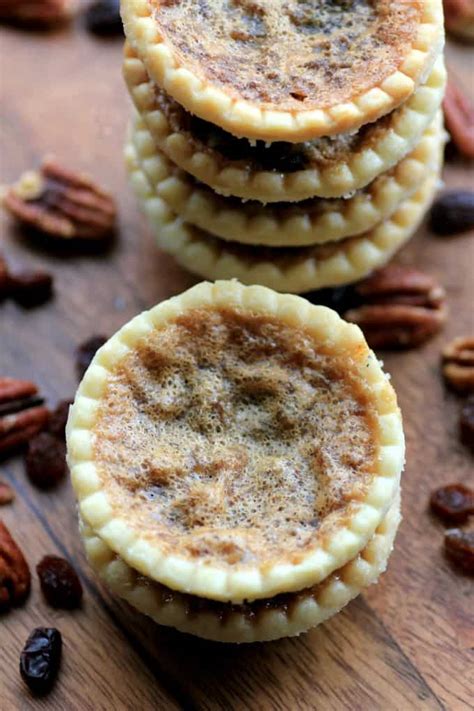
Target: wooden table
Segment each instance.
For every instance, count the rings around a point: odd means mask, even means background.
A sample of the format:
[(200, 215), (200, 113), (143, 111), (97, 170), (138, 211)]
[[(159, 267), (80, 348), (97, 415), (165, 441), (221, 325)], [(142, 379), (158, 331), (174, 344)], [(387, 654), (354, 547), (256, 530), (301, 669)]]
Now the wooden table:
[[(88, 569), (78, 537), (73, 496), (68, 481), (51, 494), (38, 491), (26, 479), (21, 458), (12, 458), (1, 465), (1, 475), (16, 487), (17, 500), (0, 513), (22, 547), (32, 568), (45, 553), (57, 553), (70, 559), (82, 577), (85, 589), (84, 610), (71, 613), (52, 610), (43, 602), (36, 577), (28, 604), (0, 618), (0, 708), (4, 711), (35, 708), (86, 711), (90, 709), (286, 709), (350, 710), (468, 709), (473, 702), (474, 599), (472, 581), (453, 572), (442, 554), (443, 529), (427, 512), (428, 495), (436, 485), (472, 477), (473, 459), (457, 438), (458, 399), (445, 390), (439, 374), (439, 348), (453, 336), (474, 331), (473, 234), (440, 240), (423, 229), (398, 258), (405, 263), (418, 265), (438, 276), (447, 289), (451, 315), (443, 332), (421, 349), (385, 356), (404, 414), (408, 444), (408, 462), (403, 481), (403, 521), (389, 569), (380, 582), (327, 624), (297, 639), (252, 646), (223, 646), (194, 639), (154, 625), (109, 596)], [(27, 312), (10, 302), (0, 305), (0, 374), (35, 379), (51, 402), (71, 396), (76, 386), (73, 357), (76, 345), (94, 333), (110, 334), (139, 311), (191, 285), (195, 281), (155, 247), (126, 183), (121, 150), (130, 104), (120, 75), (121, 41), (92, 39), (77, 22), (73, 29), (43, 35), (3, 29), (0, 50), (1, 116), (1, 181), (14, 181), (23, 170), (35, 166), (44, 154), (53, 152), (65, 165), (86, 170), (116, 194), (121, 215), (118, 244), (106, 255), (84, 255), (47, 251), (27, 240), (5, 215), (1, 217), (2, 248), (12, 264), (47, 267), (56, 277), (56, 298), (49, 304)], [(36, 625), (54, 625), (61, 629), (65, 644), (62, 671), (54, 691), (44, 700), (32, 700), (18, 676), (18, 656), (29, 632)], [(473, 49), (466, 46), (448, 46), (449, 60), (472, 90)], [(446, 167), (445, 180), (449, 186), (472, 186), (473, 174), (459, 161)]]

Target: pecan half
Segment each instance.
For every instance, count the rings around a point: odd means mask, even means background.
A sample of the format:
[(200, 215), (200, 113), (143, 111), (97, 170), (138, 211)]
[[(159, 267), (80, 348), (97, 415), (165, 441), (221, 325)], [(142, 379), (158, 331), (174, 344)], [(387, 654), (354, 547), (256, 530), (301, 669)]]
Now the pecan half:
[(61, 24), (71, 19), (76, 9), (77, 4), (75, 0), (0, 0), (0, 20), (16, 24), (29, 25), (40, 28), (48, 28), (52, 26)]
[(474, 392), (474, 336), (468, 337), (457, 337), (443, 349), (442, 356), (443, 364), (442, 369), (444, 377), (449, 385), (455, 390), (461, 392)]
[(5, 259), (0, 254), (0, 300), (5, 298), (10, 297), (20, 304), (29, 307), (39, 305), (43, 303), (51, 297), (53, 293), (53, 278), (51, 274), (43, 270), (36, 270), (24, 269), (17, 271), (11, 271)]
[(459, 87), (450, 75), (448, 81), (443, 105), (446, 127), (449, 132), (453, 142), (461, 153), (468, 158), (474, 158), (474, 106), (466, 93)]
[(344, 318), (360, 326), (370, 346), (374, 348), (409, 348), (419, 345), (437, 332), (446, 319), (445, 290), (432, 276), (413, 268), (392, 264), (376, 272), (370, 277), (355, 286), (355, 292), (361, 303), (356, 307), (345, 312)]
[(12, 537), (4, 523), (0, 520), (0, 611), (4, 611), (14, 606), (20, 605), (27, 597), (30, 591), (31, 579), (30, 571), (27, 563), (20, 549)]
[(42, 406), (42, 399), (37, 397), (37, 386), (30, 381), (20, 380), (4, 377), (0, 377), (0, 456), (26, 443), (44, 428), (48, 422), (50, 415), (48, 408)]
[(470, 0), (443, 0), (446, 29), (452, 34), (461, 38), (472, 41), (474, 38), (474, 3)]
[(74, 239), (96, 241), (108, 238), (112, 234), (115, 224), (116, 210), (113, 198), (85, 175), (73, 172), (64, 168), (52, 159), (45, 159), (39, 171), (25, 173), (16, 184), (7, 189), (3, 197), (3, 206), (22, 222), (58, 239), (69, 240)]

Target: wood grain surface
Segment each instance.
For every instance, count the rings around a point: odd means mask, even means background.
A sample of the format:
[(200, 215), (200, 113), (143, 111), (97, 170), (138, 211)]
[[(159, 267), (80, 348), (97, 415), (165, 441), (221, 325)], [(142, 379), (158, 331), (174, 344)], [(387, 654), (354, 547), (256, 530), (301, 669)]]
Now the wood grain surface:
[[(438, 484), (473, 479), (473, 456), (458, 442), (457, 427), (460, 399), (445, 390), (439, 374), (439, 353), (443, 344), (456, 335), (474, 332), (474, 235), (439, 239), (423, 228), (397, 258), (403, 263), (415, 264), (435, 274), (447, 288), (450, 316), (444, 331), (425, 346), (407, 353), (382, 354), (397, 390), (404, 415), (409, 457), (403, 480), (403, 521), (388, 571), (376, 585), (327, 624), (299, 638), (252, 646), (223, 646), (194, 639), (154, 625), (108, 595), (88, 569), (77, 534), (76, 513), (71, 488), (67, 481), (52, 493), (40, 493), (27, 481), (20, 456), (1, 463), (1, 475), (16, 488), (16, 502), (0, 510), (0, 515), (20, 543), (32, 568), (45, 553), (58, 553), (72, 560), (86, 588), (83, 610), (72, 612), (52, 611), (42, 599), (36, 577), (27, 605), (0, 618), (0, 709), (64, 709), (75, 711), (122, 709), (317, 709), (321, 711), (356, 710), (473, 709), (474, 598), (472, 580), (455, 573), (442, 555), (442, 527), (427, 512), (428, 495)], [(120, 74), (121, 41), (91, 38), (77, 20), (75, 27), (44, 35), (2, 28), (0, 42), (1, 135), (0, 142), (1, 182), (11, 182), (50, 152), (67, 166), (88, 171), (117, 196), (121, 224), (116, 244), (105, 254), (71, 253), (44, 248), (13, 226), (7, 215), (0, 216), (1, 248), (13, 266), (45, 267), (55, 274), (56, 295), (52, 303), (27, 311), (10, 302), (0, 304), (0, 374), (35, 379), (52, 404), (73, 394), (77, 384), (73, 356), (77, 344), (93, 334), (110, 334), (141, 310), (191, 285), (195, 280), (156, 249), (127, 186), (122, 161), (122, 144), (130, 106)], [(34, 701), (22, 684), (18, 671), (19, 653), (30, 630), (37, 625), (57, 625), (64, 637), (63, 667), (57, 684), (49, 697)], [(448, 62), (473, 95), (474, 48), (449, 43)], [(474, 187), (472, 167), (458, 160), (447, 165), (443, 176), (449, 187)]]

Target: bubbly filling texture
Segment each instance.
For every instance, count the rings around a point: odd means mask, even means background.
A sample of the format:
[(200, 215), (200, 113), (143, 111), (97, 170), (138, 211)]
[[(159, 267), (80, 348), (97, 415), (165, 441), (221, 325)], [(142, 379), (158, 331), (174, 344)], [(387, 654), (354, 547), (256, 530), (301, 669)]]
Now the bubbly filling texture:
[(179, 62), (199, 76), (226, 91), (235, 98), (242, 98), (269, 107), (297, 111), (308, 108), (325, 108), (348, 100), (379, 84), (396, 70), (412, 45), (422, 13), (422, 0), (197, 0), (150, 0), (156, 21), (165, 40), (172, 47)]
[(95, 425), (94, 458), (116, 515), (124, 516), (140, 535), (157, 542), (163, 551), (228, 566), (284, 559), (294, 561), (327, 530), (341, 520), (349, 500), (362, 498), (373, 476), (378, 452), (378, 421), (367, 387), (349, 358), (324, 350), (307, 334), (271, 319), (234, 310), (208, 308), (192, 310), (146, 338), (124, 358), (110, 376)]

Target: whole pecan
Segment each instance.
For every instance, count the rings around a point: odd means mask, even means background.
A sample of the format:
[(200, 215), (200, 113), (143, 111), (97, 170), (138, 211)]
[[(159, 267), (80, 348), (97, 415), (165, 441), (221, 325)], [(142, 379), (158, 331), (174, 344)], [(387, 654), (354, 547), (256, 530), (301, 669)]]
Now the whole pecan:
[(450, 342), (443, 350), (442, 355), (443, 364), (442, 369), (444, 377), (450, 386), (455, 390), (461, 392), (474, 392), (474, 336), (459, 337)]
[(360, 302), (358, 306), (345, 312), (344, 318), (360, 326), (370, 346), (374, 348), (409, 348), (419, 345), (437, 332), (446, 319), (445, 290), (432, 276), (410, 267), (393, 264), (385, 267), (355, 286), (355, 293)]
[(47, 425), (50, 415), (49, 410), (42, 405), (42, 399), (37, 396), (37, 386), (30, 381), (20, 380), (4, 377), (0, 377), (0, 456), (26, 443)]
[(27, 563), (20, 549), (12, 537), (4, 523), (0, 520), (0, 611), (4, 611), (14, 606), (20, 605), (27, 597), (30, 591), (31, 579), (30, 571)]
[(0, 20), (16, 24), (29, 25), (40, 28), (48, 28), (55, 25), (61, 24), (71, 19), (76, 9), (77, 5), (76, 0), (0, 0)]
[(446, 127), (449, 132), (453, 142), (461, 153), (468, 158), (474, 158), (474, 106), (466, 93), (458, 85), (450, 74), (443, 103), (443, 105)]
[(3, 206), (22, 222), (58, 239), (72, 239), (98, 241), (107, 238), (112, 234), (115, 224), (116, 210), (113, 198), (85, 175), (65, 169), (52, 159), (45, 159), (39, 171), (31, 171), (23, 175), (17, 183), (6, 190), (3, 197)]
[(474, 41), (474, 4), (472, 0), (443, 0), (446, 29), (451, 33), (466, 40)]

